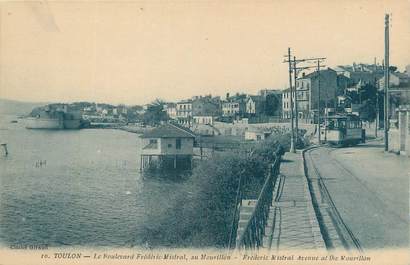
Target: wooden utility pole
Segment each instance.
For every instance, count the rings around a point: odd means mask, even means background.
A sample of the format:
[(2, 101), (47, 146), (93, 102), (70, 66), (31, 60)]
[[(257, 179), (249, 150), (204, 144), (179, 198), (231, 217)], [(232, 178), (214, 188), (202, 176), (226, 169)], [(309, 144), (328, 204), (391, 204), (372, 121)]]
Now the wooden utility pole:
[(389, 147), (388, 135), (389, 119), (389, 16), (387, 13), (385, 16), (385, 57), (384, 61), (385, 65), (384, 70), (384, 145), (385, 151), (388, 151)]
[[(321, 61), (325, 60), (327, 58), (323, 57), (311, 58), (297, 59), (294, 57), (292, 61), (293, 61), (293, 67), (295, 78), (295, 84), (294, 86), (296, 91), (296, 80), (298, 71), (306, 69), (315, 68), (319, 71), (320, 67), (324, 67), (326, 65), (320, 65)], [(296, 67), (297, 64), (303, 62), (315, 62), (317, 61), (318, 66), (316, 66)], [(291, 60), (289, 54), (285, 57), (288, 57), (288, 60), (283, 61), (285, 62), (289, 62), (290, 64)], [(319, 102), (320, 100), (320, 81), (319, 82)], [(297, 95), (295, 91), (295, 102), (297, 103)], [(311, 86), (310, 91), (311, 89), (310, 94), (312, 97), (312, 90), (313, 88)], [(296, 117), (296, 124), (298, 124), (298, 117)], [(320, 73), (318, 75), (318, 80), (320, 80)], [(290, 72), (290, 76), (289, 78), (291, 79), (291, 74)], [(320, 127), (318, 132), (320, 133)], [(296, 109), (297, 111), (297, 104), (295, 110)], [(290, 84), (291, 82), (292, 81), (290, 79)], [(320, 143), (320, 139), (319, 139), (319, 140)], [(320, 138), (320, 134), (319, 137)]]
[(320, 144), (321, 140), (320, 122), (320, 91), (321, 93), (320, 86), (320, 62), (321, 61), (317, 60), (317, 64), (318, 82), (318, 104), (317, 102), (318, 110), (317, 120), (318, 130), (318, 144)]
[(297, 71), (296, 62), (296, 58), (294, 55), (293, 59), (294, 81), (295, 101), (295, 116), (296, 114), (295, 121), (295, 128), (296, 140), (296, 144), (297, 144), (299, 139), (298, 128), (298, 121), (299, 117), (298, 108), (298, 101), (297, 84)]
[(288, 58), (289, 76), (290, 95), (290, 102), (291, 108), (290, 112), (291, 116), (291, 141), (290, 152), (295, 153), (296, 153), (295, 146), (295, 142), (294, 123), (294, 115), (293, 98), (292, 79), (292, 74), (291, 55), (291, 50), (292, 49), (288, 48)]

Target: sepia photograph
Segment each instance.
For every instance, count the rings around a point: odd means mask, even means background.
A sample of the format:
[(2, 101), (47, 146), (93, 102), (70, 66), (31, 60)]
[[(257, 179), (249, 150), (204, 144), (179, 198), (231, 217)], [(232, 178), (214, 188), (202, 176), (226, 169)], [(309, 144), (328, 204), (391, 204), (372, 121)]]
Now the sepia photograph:
[(54, 1), (0, 1), (0, 265), (25, 264), (253, 264), (410, 264), (410, 2), (406, 0), (350, 0), (338, 1), (310, 0), (216, 1), (206, 0)]

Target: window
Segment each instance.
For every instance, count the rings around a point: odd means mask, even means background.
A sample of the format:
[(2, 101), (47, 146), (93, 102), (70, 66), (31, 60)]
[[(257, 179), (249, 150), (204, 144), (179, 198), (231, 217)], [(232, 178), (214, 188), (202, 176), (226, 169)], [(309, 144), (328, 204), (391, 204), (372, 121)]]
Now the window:
[(150, 144), (157, 144), (157, 139), (150, 139)]
[(181, 149), (181, 139), (176, 139), (176, 149)]
[(172, 144), (170, 142), (168, 145), (168, 148), (172, 148)]

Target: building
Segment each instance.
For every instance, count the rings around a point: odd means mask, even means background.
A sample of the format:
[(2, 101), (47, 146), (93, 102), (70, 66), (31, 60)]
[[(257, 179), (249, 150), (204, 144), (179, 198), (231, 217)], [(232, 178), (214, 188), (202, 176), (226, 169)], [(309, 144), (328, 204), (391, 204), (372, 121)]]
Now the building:
[[(290, 119), (291, 117), (291, 94), (290, 89), (288, 88), (282, 91), (282, 118), (285, 119)], [(292, 97), (294, 100), (294, 93), (292, 93), (293, 94)]]
[(222, 114), (223, 116), (227, 116), (229, 117), (239, 115), (241, 112), (240, 104), (242, 103), (231, 101), (227, 101), (222, 103)]
[[(389, 112), (391, 117), (396, 118), (398, 113), (396, 110), (398, 108), (402, 105), (406, 105), (410, 104), (410, 77), (405, 73), (395, 72), (391, 72), (389, 78)], [(385, 81), (384, 77), (378, 81), (379, 87), (379, 91), (384, 91), (384, 87)]]
[(296, 82), (297, 104), (298, 111), (297, 115), (300, 120), (308, 122), (313, 122), (314, 116), (317, 115), (319, 94), (319, 80), (320, 82), (320, 112), (323, 113), (324, 108), (327, 106), (336, 106), (338, 97), (340, 93), (338, 89), (337, 76), (337, 72), (332, 69), (328, 68), (320, 71), (320, 74), (316, 71), (298, 78)]
[(205, 97), (200, 96), (193, 100), (192, 101), (192, 115), (195, 116), (209, 116), (216, 117), (220, 115), (220, 100), (217, 98), (213, 98), (210, 96), (203, 96)]
[(410, 77), (410, 65), (406, 65), (405, 70), (405, 74)]
[(141, 170), (151, 165), (153, 161), (155, 161), (162, 166), (168, 167), (170, 166), (175, 169), (180, 168), (187, 168), (192, 166), (192, 162), (195, 134), (190, 130), (171, 123), (166, 123), (147, 132), (140, 137), (143, 139), (143, 146), (141, 154)]
[(222, 103), (222, 116), (227, 117), (241, 117), (245, 114), (246, 110), (246, 95), (242, 94), (237, 94), (234, 96), (229, 96), (229, 94), (227, 94), (227, 99), (223, 102)]
[[(408, 86), (410, 82), (410, 77), (405, 73), (395, 72), (391, 72), (389, 78), (389, 87), (393, 87), (391, 88), (397, 87), (401, 87)], [(384, 89), (385, 81), (384, 75), (383, 77), (378, 80), (378, 86), (380, 89)]]
[(219, 98), (213, 98), (209, 95), (204, 97), (200, 96), (193, 97), (192, 99), (181, 101), (176, 104), (176, 118), (179, 124), (187, 127), (191, 127), (195, 123), (206, 124), (213, 123), (213, 120), (220, 115), (220, 102)]
[(246, 130), (244, 136), (245, 140), (257, 141), (261, 141), (264, 140), (272, 134), (272, 133), (268, 131), (258, 130), (248, 130), (247, 132)]
[(190, 126), (192, 122), (192, 100), (185, 100), (177, 102), (176, 107), (176, 118), (178, 122), (178, 124), (188, 127), (190, 127)]
[(248, 95), (246, 99), (245, 111), (247, 115), (252, 116), (263, 114), (264, 114), (265, 110), (265, 99), (261, 96), (256, 96)]
[(220, 100), (217, 98), (213, 98), (210, 96), (201, 97), (203, 96), (196, 98), (192, 103), (192, 107), (193, 123), (196, 124), (208, 124), (212, 125), (213, 124), (216, 117), (220, 116), (221, 109), (220, 104)]
[(341, 65), (334, 68), (338, 75), (342, 75), (349, 78), (354, 85), (360, 81), (361, 81), (365, 84), (376, 85), (377, 80), (384, 76), (384, 66), (376, 64), (353, 63), (352, 65)]
[(194, 124), (198, 124), (213, 125), (214, 123), (215, 117), (213, 116), (193, 116), (193, 122)]
[(173, 120), (177, 119), (177, 104), (173, 103), (168, 103), (164, 104), (164, 112), (165, 110), (169, 118)]
[(192, 117), (192, 100), (185, 100), (177, 102), (176, 106), (176, 110), (177, 118), (185, 118)]
[(338, 95), (343, 95), (348, 88), (353, 86), (354, 85), (353, 81), (349, 78), (341, 74), (338, 74), (337, 77), (337, 83), (338, 91)]

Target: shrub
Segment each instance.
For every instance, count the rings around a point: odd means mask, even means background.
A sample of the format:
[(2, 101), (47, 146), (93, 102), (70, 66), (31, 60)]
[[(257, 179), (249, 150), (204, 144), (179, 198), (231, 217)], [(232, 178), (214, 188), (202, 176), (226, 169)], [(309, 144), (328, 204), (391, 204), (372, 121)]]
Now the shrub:
[(227, 152), (217, 153), (210, 159), (201, 161), (193, 170), (191, 177), (184, 183), (190, 191), (190, 196), (184, 193), (180, 194), (166, 213), (166, 217), (157, 218), (148, 222), (156, 222), (154, 226), (146, 230), (144, 236), (152, 246), (195, 247), (227, 247), (234, 212), (236, 204), (236, 195), (240, 177), (243, 181), (243, 191), (245, 198), (256, 199), (268, 173), (268, 166), (277, 158), (277, 149), (282, 153), (290, 147), (290, 134), (277, 134), (247, 150), (243, 149)]

